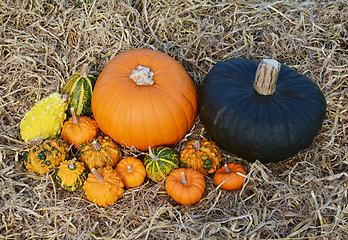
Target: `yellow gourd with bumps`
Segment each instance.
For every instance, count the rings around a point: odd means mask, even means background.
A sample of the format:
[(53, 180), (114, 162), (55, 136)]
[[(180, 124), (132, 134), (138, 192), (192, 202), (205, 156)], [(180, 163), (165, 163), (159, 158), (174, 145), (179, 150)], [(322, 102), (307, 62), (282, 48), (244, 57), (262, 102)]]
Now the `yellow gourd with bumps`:
[(67, 95), (62, 95), (56, 92), (41, 100), (33, 106), (31, 110), (26, 113), (20, 124), (20, 134), (25, 143), (35, 138), (39, 138), (44, 139), (53, 137), (60, 134), (63, 124), (63, 122), (66, 118), (66, 111), (68, 107), (67, 99)]

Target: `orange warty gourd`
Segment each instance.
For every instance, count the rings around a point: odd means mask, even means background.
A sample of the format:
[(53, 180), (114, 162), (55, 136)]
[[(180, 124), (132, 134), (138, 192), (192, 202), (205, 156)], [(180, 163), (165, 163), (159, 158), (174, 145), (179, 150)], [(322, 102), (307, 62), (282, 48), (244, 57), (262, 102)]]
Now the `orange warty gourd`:
[[(225, 164), (224, 166), (217, 170), (213, 178), (214, 182), (219, 186), (222, 182), (223, 184), (219, 187), (226, 190), (234, 190), (239, 188), (243, 186), (245, 176), (241, 176), (246, 174), (246, 172), (242, 165), (234, 163), (228, 163), (230, 164)], [(239, 175), (238, 173), (241, 173), (242, 175)]]
[(116, 203), (119, 198), (123, 195), (124, 191), (124, 184), (121, 179), (117, 171), (110, 166), (106, 166), (105, 168), (99, 168), (97, 169), (93, 168), (87, 179), (84, 183), (83, 188), (85, 192), (86, 197), (92, 202), (102, 207)]
[(78, 155), (79, 159), (86, 164), (86, 168), (90, 171), (94, 168), (102, 168), (108, 166), (115, 168), (116, 164), (122, 159), (122, 152), (120, 148), (112, 141), (112, 139), (107, 136), (100, 136), (96, 139), (91, 139), (85, 144), (81, 145), (80, 153), (79, 151)]
[(167, 146), (171, 146), (178, 141), (189, 131), (193, 124), (197, 115), (197, 93), (194, 84), (182, 66), (175, 60), (166, 54), (158, 51), (147, 49), (136, 49), (134, 50), (129, 50), (118, 55), (111, 60), (102, 71), (97, 80), (92, 97), (92, 104), (93, 114), (98, 125), (101, 131), (113, 138), (115, 142), (129, 148), (133, 146), (142, 151), (147, 151), (149, 146), (153, 147), (161, 145)]

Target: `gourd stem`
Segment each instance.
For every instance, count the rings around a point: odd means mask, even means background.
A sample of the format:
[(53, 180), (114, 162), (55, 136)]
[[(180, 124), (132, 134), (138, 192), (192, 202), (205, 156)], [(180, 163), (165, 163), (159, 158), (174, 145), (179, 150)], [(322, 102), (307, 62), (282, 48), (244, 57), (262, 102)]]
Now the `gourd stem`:
[(69, 95), (67, 94), (63, 94), (62, 97), (62, 101), (67, 102)]
[(151, 69), (140, 65), (138, 65), (135, 70), (134, 68), (129, 76), (129, 78), (133, 80), (138, 86), (143, 85), (145, 86), (150, 85), (154, 85), (155, 83), (153, 79), (155, 73), (149, 70)]
[(75, 164), (76, 158), (73, 158), (68, 166), (70, 170), (72, 170), (76, 169), (76, 165)]
[(187, 184), (188, 182), (185, 176), (185, 173), (183, 172), (181, 172), (182, 180), (180, 181), (184, 184)]
[(88, 64), (84, 64), (81, 69), (80, 72), (80, 77), (83, 78), (87, 78), (88, 77), (87, 72), (87, 70)]
[(197, 139), (194, 143), (194, 147), (196, 151), (200, 151), (201, 147), (199, 139), (198, 141)]
[(132, 172), (133, 170), (133, 168), (132, 167), (128, 165), (127, 168), (128, 172)]
[(73, 124), (78, 124), (79, 122), (79, 121), (78, 117), (74, 108), (71, 108), (72, 117), (73, 121)]
[(149, 151), (149, 154), (153, 161), (156, 161), (160, 158), (158, 156), (154, 155), (150, 146), (148, 147)]
[(254, 90), (258, 92), (259, 94), (264, 95), (271, 95), (275, 92), (276, 88), (276, 84), (281, 66), (281, 64), (275, 60), (271, 59), (263, 59), (259, 64), (256, 72), (254, 84)]
[(92, 143), (94, 150), (99, 151), (102, 147), (100, 143), (98, 143), (95, 139)]
[(227, 164), (224, 164), (225, 170), (225, 172), (226, 174), (231, 173), (231, 170), (229, 169)]
[(91, 171), (92, 173), (100, 184), (102, 182), (104, 181), (104, 177), (94, 168), (93, 167)]

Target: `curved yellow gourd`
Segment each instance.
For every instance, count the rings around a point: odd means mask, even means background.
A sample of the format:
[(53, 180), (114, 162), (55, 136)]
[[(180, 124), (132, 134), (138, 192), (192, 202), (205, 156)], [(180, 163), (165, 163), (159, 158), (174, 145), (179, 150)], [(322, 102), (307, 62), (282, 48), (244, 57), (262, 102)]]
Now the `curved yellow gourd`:
[(51, 138), (59, 134), (60, 134), (63, 124), (63, 122), (66, 118), (66, 111), (68, 107), (67, 98), (66, 96), (56, 92), (43, 99), (38, 102), (33, 106), (31, 110), (26, 113), (20, 124), (20, 134), (22, 139), (27, 142), (35, 138), (40, 138), (42, 139)]

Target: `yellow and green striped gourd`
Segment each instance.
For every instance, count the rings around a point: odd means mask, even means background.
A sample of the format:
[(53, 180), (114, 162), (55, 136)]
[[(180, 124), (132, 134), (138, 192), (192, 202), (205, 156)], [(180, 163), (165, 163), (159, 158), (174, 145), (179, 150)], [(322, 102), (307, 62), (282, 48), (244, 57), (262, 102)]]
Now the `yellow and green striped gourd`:
[(149, 153), (145, 155), (144, 160), (144, 164), (146, 171), (148, 177), (154, 181), (158, 182), (163, 180), (164, 179), (175, 169), (179, 167), (179, 157), (174, 151), (174, 150), (168, 147), (163, 146), (159, 146), (153, 148), (149, 147)]
[(80, 71), (73, 74), (65, 84), (61, 92), (63, 94), (68, 94), (69, 113), (71, 114), (70, 109), (73, 108), (75, 109), (77, 116), (90, 116), (92, 113), (91, 99), (92, 97), (94, 87), (96, 82), (96, 78), (92, 75), (88, 75), (87, 70), (88, 65), (84, 64)]

